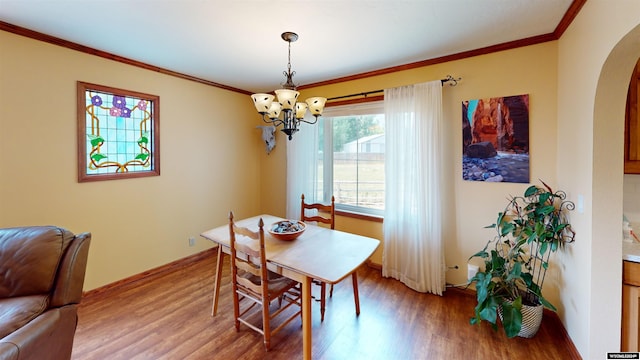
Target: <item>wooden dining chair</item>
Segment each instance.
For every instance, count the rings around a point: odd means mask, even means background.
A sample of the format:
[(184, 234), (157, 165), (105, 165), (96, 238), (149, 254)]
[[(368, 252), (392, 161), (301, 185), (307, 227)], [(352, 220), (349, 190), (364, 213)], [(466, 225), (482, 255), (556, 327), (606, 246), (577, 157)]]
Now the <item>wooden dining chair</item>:
[[(302, 193), (301, 200), (301, 213), (300, 220), (304, 222), (315, 222), (328, 224), (331, 229), (335, 229), (335, 198), (333, 195), (331, 199), (331, 204), (313, 203), (305, 203), (305, 197)], [(314, 278), (313, 283), (320, 286), (321, 294), (320, 298), (321, 314), (321, 321), (325, 320), (324, 319), (326, 300), (326, 286), (327, 284)], [(356, 310), (356, 314), (359, 315), (360, 309), (358, 290), (357, 270), (355, 270), (351, 273), (354, 295), (354, 299)], [(333, 284), (330, 285), (329, 297), (332, 297), (333, 291)], [(307, 210), (317, 210), (317, 214), (308, 214)]]
[[(271, 344), (271, 336), (277, 332), (295, 318), (301, 315), (301, 288), (300, 283), (277, 274), (267, 269), (263, 223), (262, 217), (260, 220), (258, 233), (245, 228), (236, 226), (233, 221), (233, 215), (231, 211), (229, 217), (230, 249), (235, 327), (238, 332), (241, 323), (263, 335), (266, 352), (270, 350)], [(271, 321), (281, 314), (278, 327), (271, 329)], [(258, 312), (261, 312), (262, 326), (255, 325)], [(278, 307), (272, 311), (271, 303), (278, 298)], [(297, 307), (289, 312), (283, 312), (292, 306)]]

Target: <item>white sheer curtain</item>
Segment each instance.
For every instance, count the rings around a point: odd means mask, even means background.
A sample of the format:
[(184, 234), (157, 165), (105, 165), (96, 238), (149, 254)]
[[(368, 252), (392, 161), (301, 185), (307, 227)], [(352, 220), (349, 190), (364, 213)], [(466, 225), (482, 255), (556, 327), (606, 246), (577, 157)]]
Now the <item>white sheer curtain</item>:
[(445, 269), (443, 235), (443, 212), (441, 208), (445, 200), (441, 198), (443, 184), (443, 141), (442, 88), (440, 80), (425, 83), (384, 90), (386, 147), (385, 152), (385, 203), (383, 261), (382, 272), (383, 276), (397, 279), (416, 291), (433, 293), (441, 296), (445, 286)]
[[(315, 197), (317, 193), (318, 149), (318, 130), (321, 125), (317, 123), (313, 125), (302, 123), (299, 131), (294, 134), (292, 140), (288, 140), (285, 136), (280, 137), (281, 141), (286, 141), (287, 174), (286, 179), (286, 217), (290, 219), (299, 219), (300, 215), (300, 196), (305, 193), (305, 202), (316, 202)], [(313, 121), (313, 116), (307, 114), (306, 121)]]

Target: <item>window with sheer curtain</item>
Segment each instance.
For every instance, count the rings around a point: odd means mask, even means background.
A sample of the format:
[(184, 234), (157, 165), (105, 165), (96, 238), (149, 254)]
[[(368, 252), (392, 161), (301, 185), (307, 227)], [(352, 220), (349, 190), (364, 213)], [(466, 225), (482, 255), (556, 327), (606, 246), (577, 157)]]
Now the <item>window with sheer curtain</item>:
[[(288, 143), (288, 169), (290, 194), (299, 201), (299, 193), (304, 193), (307, 201), (329, 203), (332, 195), (336, 198), (336, 209), (357, 213), (382, 216), (384, 211), (384, 144), (385, 138), (384, 105), (382, 101), (371, 102), (330, 107), (326, 108), (324, 114), (313, 128), (305, 127), (294, 136), (294, 140)], [(292, 208), (291, 215), (295, 215), (298, 205), (292, 200), (287, 206)], [(297, 168), (290, 169), (289, 163)]]
[[(383, 120), (385, 141), (384, 154), (384, 202), (382, 207), (384, 216), (383, 231), (383, 276), (397, 279), (416, 291), (427, 292), (441, 295), (445, 287), (445, 271), (443, 233), (445, 214), (450, 213), (449, 202), (445, 198), (450, 192), (444, 180), (443, 167), (443, 138), (442, 88), (440, 80), (426, 83), (385, 90), (384, 102), (363, 104), (349, 108), (328, 108), (318, 125), (303, 127), (287, 145), (287, 217), (299, 218), (300, 208), (300, 194), (304, 193), (307, 200), (327, 202), (335, 188), (335, 176), (330, 180), (325, 180), (327, 153), (335, 159), (336, 150), (344, 149), (349, 142), (345, 140), (337, 146), (328, 143), (342, 134), (333, 124), (323, 123), (329, 119), (372, 114), (384, 114)], [(355, 171), (357, 180), (364, 179), (356, 175), (362, 172)], [(331, 161), (331, 167), (335, 168), (335, 161)], [(331, 130), (331, 135), (327, 135), (326, 129)], [(382, 112), (376, 107), (382, 105)]]
[(386, 197), (383, 230), (384, 234), (382, 274), (399, 280), (414, 290), (442, 295), (445, 285), (445, 270), (443, 234), (443, 214), (448, 213), (447, 207), (449, 202), (444, 197), (447, 193), (443, 175), (443, 137), (442, 87), (440, 81), (424, 83), (385, 90), (385, 114), (387, 123), (386, 136)]
[(385, 150), (385, 126), (383, 101), (372, 102), (332, 107), (326, 109), (318, 129), (318, 176), (317, 181), (318, 197), (327, 202), (333, 194), (336, 201), (336, 208), (340, 210), (382, 216), (384, 209), (384, 172)]

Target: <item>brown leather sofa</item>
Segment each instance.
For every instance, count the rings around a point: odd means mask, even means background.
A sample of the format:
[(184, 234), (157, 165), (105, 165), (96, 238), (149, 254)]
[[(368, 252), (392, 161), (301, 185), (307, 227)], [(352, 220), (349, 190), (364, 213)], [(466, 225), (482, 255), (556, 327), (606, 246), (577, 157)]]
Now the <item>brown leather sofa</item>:
[(65, 229), (53, 226), (24, 227), (0, 229), (0, 360), (11, 359), (50, 359), (55, 360), (70, 359), (77, 322), (77, 307), (81, 299), (88, 253), (91, 237), (90, 232), (76, 235)]

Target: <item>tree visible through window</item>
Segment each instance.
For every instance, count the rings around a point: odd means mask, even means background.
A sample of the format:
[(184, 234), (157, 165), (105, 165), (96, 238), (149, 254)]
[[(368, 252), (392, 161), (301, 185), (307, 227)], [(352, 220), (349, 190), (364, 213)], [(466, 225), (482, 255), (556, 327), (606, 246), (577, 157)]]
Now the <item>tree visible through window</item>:
[(324, 186), (319, 186), (328, 197), (335, 195), (337, 209), (377, 215), (382, 215), (384, 208), (384, 157), (385, 147), (384, 116), (382, 102), (342, 106), (338, 109), (326, 109), (319, 139), (320, 147), (319, 152), (321, 159), (318, 172), (319, 176), (319, 182)]

